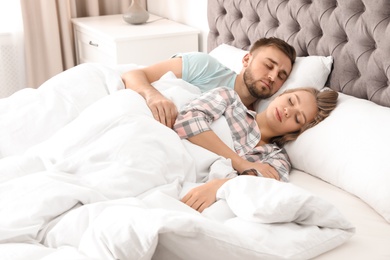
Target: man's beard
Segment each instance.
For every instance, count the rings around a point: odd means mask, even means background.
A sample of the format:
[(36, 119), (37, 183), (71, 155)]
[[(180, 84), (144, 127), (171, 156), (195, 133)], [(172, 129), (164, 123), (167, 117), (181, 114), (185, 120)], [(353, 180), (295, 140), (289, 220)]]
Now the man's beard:
[(257, 99), (264, 99), (269, 98), (273, 94), (268, 92), (268, 88), (264, 87), (258, 88), (256, 86), (257, 81), (254, 80), (251, 71), (248, 69), (246, 69), (243, 75), (243, 81), (252, 97), (256, 98)]

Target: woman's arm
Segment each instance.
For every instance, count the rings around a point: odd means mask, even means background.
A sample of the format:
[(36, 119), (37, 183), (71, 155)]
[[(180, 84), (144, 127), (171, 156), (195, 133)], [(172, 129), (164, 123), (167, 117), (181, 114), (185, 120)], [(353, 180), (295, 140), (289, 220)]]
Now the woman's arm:
[(219, 188), (226, 182), (231, 179), (225, 178), (227, 179), (214, 179), (208, 182), (190, 190), (182, 199), (181, 201), (196, 210), (201, 212), (208, 207), (213, 204), (216, 200), (216, 194)]
[(227, 113), (228, 110), (235, 112), (230, 115), (229, 124), (233, 124), (237, 126), (244, 125), (242, 119), (247, 116), (245, 107), (240, 100), (237, 94), (232, 90), (225, 88), (217, 88), (205, 93), (198, 98), (190, 102), (180, 113), (174, 126), (174, 129), (181, 138), (187, 139), (193, 143), (224, 157), (232, 160), (233, 168), (240, 173), (244, 171), (252, 168), (262, 173), (263, 176), (279, 180), (279, 174), (271, 165), (258, 162), (254, 163), (248, 161), (241, 157), (221, 140), (211, 129), (211, 123)]
[[(225, 183), (231, 179), (225, 178), (223, 179), (214, 179), (202, 185), (192, 189), (183, 197), (181, 201), (199, 212), (203, 212), (203, 210), (215, 203), (216, 199), (216, 194), (219, 188)], [(262, 147), (264, 156), (262, 160), (263, 163), (258, 162), (252, 163), (255, 166), (264, 165), (268, 168), (272, 168), (278, 175), (278, 178), (275, 178), (287, 182), (288, 180), (288, 176), (291, 166), (288, 156), (285, 150), (279, 148), (275, 145), (269, 144)], [(263, 169), (256, 168), (257, 172), (258, 171), (265, 177), (274, 178), (266, 175)], [(207, 140), (207, 136), (204, 140)], [(252, 175), (251, 171), (249, 174)]]
[(200, 146), (213, 152), (226, 158), (231, 159), (233, 168), (239, 173), (246, 171), (244, 170), (255, 169), (261, 173), (263, 177), (272, 178), (278, 180), (280, 179), (278, 171), (272, 166), (268, 163), (255, 162), (250, 162), (239, 156), (236, 152), (231, 149), (212, 131), (206, 131), (191, 137), (187, 139), (195, 144)]
[(289, 173), (291, 169), (291, 165), (290, 160), (285, 149), (279, 147), (275, 144), (265, 144), (260, 147), (262, 151), (262, 159), (261, 157), (259, 161), (260, 161), (265, 164), (267, 164), (271, 166), (276, 169), (279, 174), (280, 180), (286, 182), (290, 181), (289, 180)]

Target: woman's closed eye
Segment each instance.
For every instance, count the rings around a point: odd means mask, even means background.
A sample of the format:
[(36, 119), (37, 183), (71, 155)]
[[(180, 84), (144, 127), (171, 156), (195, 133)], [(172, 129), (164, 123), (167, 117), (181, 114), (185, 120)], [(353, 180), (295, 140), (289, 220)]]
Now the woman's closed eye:
[(299, 124), (300, 124), (299, 118), (297, 114), (295, 117), (295, 120), (298, 125)]
[[(295, 120), (297, 124), (300, 124), (299, 115), (297, 114), (295, 114)], [(294, 106), (294, 102), (290, 96), (288, 99), (289, 104), (292, 106)]]

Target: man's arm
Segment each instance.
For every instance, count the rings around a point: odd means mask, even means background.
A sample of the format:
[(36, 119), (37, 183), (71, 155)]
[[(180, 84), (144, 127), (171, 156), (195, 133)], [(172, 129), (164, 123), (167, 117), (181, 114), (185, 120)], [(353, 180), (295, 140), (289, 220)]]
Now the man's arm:
[(131, 89), (143, 96), (155, 119), (168, 127), (172, 128), (177, 116), (177, 109), (173, 102), (166, 98), (157, 90), (151, 85), (151, 83), (160, 79), (163, 75), (169, 71), (172, 71), (178, 79), (182, 77), (182, 59), (180, 58), (173, 58), (144, 68), (132, 70), (127, 72), (122, 75), (122, 79), (125, 85), (126, 89)]

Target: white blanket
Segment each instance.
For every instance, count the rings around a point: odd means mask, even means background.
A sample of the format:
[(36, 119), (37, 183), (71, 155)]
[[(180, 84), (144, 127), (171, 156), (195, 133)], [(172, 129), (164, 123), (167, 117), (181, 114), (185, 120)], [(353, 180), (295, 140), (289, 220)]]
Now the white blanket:
[[(51, 99), (43, 93), (50, 93), (56, 100), (51, 104), (54, 115), (43, 109), (47, 121), (34, 130), (30, 124), (19, 133), (28, 133), (38, 139), (25, 143), (14, 136), (13, 149), (1, 146), (3, 158), (0, 163), (0, 252), (20, 248), (14, 245), (35, 245), (40, 259), (60, 259), (69, 257), (91, 259), (170, 259), (174, 255), (179, 259), (305, 259), (314, 257), (343, 243), (353, 234), (354, 229), (332, 205), (290, 184), (262, 178), (241, 176), (228, 181), (218, 192), (218, 201), (201, 215), (178, 200), (188, 189), (209, 178), (235, 176), (229, 161), (179, 138), (175, 132), (154, 120), (142, 97), (130, 90), (121, 90), (120, 71), (93, 64), (86, 64), (52, 79), (40, 91), (45, 100)], [(198, 95), (196, 88), (168, 74), (155, 85), (179, 106)], [(215, 129), (226, 142), (230, 143), (226, 121), (214, 125)], [(11, 122), (13, 110), (8, 110), (0, 115)], [(17, 110), (15, 118), (29, 114), (27, 109)], [(14, 96), (12, 101), (0, 101), (19, 107)], [(50, 125), (50, 131), (44, 132), (44, 124)], [(23, 100), (34, 97), (23, 93)], [(38, 111), (36, 106), (30, 106), (29, 110)], [(33, 254), (29, 253), (25, 259), (32, 259)], [(65, 107), (74, 112), (64, 112)], [(110, 91), (106, 86), (115, 86)], [(78, 109), (73, 111), (72, 104)]]

